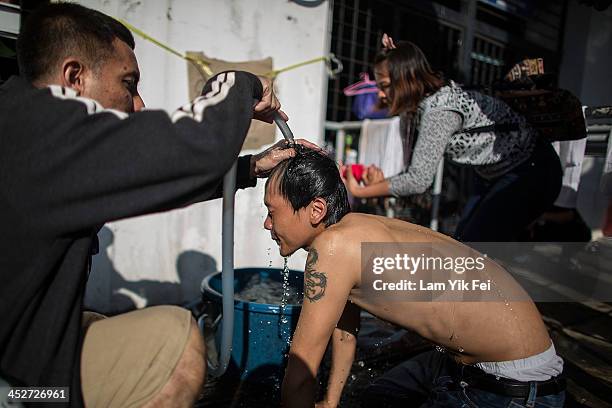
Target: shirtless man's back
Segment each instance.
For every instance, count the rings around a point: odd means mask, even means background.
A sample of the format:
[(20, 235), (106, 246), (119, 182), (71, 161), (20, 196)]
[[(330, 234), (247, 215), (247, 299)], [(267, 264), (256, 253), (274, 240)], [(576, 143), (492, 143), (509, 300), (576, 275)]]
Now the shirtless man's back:
[[(324, 245), (343, 249), (332, 251), (336, 263), (351, 266), (342, 268), (345, 273), (339, 278), (350, 279), (357, 282), (348, 299), (373, 315), (402, 327), (413, 330), (423, 337), (457, 355), (461, 362), (469, 364), (485, 361), (504, 361), (520, 359), (543, 352), (550, 347), (551, 341), (538, 311), (532, 301), (514, 301), (482, 302), (392, 301), (381, 303), (380, 299), (365, 295), (361, 289), (361, 246), (362, 242), (433, 243), (443, 243), (447, 245), (463, 245), (448, 237), (426, 228), (395, 219), (363, 214), (347, 214), (340, 222), (330, 227), (316, 238)], [(331, 252), (324, 249), (318, 253), (320, 261)], [(510, 278), (510, 282), (517, 286), (505, 291), (517, 291), (518, 284)], [(491, 261), (486, 267), (500, 268)]]

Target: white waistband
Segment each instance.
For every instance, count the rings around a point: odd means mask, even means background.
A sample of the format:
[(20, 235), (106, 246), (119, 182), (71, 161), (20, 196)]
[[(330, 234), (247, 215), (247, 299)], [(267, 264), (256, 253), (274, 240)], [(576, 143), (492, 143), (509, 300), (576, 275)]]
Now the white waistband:
[(519, 381), (545, 381), (560, 374), (563, 370), (563, 359), (557, 355), (554, 346), (551, 341), (551, 346), (543, 352), (526, 358), (509, 361), (493, 362), (481, 362), (474, 365), (487, 373), (497, 376), (512, 379)]

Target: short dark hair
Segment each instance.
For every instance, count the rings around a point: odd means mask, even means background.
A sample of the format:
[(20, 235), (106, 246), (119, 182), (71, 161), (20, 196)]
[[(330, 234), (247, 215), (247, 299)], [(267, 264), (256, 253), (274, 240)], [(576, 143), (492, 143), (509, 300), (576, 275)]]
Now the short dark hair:
[(400, 41), (395, 49), (382, 49), (375, 57), (373, 67), (386, 62), (390, 80), (390, 114), (395, 115), (401, 113), (416, 113), (418, 105), (426, 95), (434, 93), (442, 87), (444, 83), (443, 74), (432, 69), (426, 57), (420, 48), (412, 42), (406, 41)]
[(325, 199), (327, 203), (327, 213), (323, 221), (326, 227), (332, 225), (340, 221), (350, 210), (347, 192), (335, 161), (328, 157), (324, 153), (307, 148), (300, 145), (296, 145), (297, 154), (293, 157), (282, 162), (273, 170), (266, 183), (268, 189), (271, 182), (275, 183), (279, 193), (291, 204), (295, 212), (306, 207), (317, 197)]
[(25, 21), (17, 40), (17, 53), (19, 69), (22, 76), (31, 82), (41, 79), (46, 75), (52, 74), (59, 61), (70, 55), (81, 56), (94, 67), (98, 66), (113, 54), (113, 42), (116, 38), (126, 43), (133, 50), (135, 46), (134, 39), (130, 31), (122, 24), (113, 18), (95, 10), (71, 3), (55, 3), (42, 6), (30, 14)]

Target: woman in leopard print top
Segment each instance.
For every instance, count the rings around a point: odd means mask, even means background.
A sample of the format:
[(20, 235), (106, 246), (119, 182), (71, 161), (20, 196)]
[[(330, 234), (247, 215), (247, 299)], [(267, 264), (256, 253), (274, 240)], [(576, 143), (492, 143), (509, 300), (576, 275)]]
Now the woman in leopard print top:
[[(414, 142), (405, 143), (410, 164), (404, 172), (386, 179), (379, 168), (369, 167), (364, 178), (367, 184), (361, 187), (349, 173), (346, 183), (348, 190), (356, 197), (403, 196), (422, 193), (432, 184), (439, 161), (445, 157), (456, 163), (473, 167), (477, 175), (477, 193), (469, 202), (456, 233), (456, 238), (465, 241), (514, 241), (525, 227), (545, 211), (556, 200), (561, 184), (561, 170), (558, 158), (551, 145), (538, 139), (536, 131), (525, 121), (524, 117), (511, 110), (504, 102), (480, 93), (464, 90), (452, 81), (444, 81), (441, 75), (433, 71), (421, 50), (411, 42), (400, 42), (397, 47), (385, 48), (375, 59), (374, 68), (381, 101), (389, 105), (391, 114), (400, 115), (403, 138)], [(470, 131), (479, 128), (478, 132)]]

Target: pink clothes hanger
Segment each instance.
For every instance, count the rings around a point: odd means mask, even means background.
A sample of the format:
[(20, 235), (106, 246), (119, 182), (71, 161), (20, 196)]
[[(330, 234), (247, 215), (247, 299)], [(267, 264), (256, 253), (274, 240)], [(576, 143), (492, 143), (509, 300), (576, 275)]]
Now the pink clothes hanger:
[(359, 81), (344, 88), (343, 93), (347, 96), (353, 96), (363, 94), (375, 93), (378, 92), (378, 88), (376, 86), (376, 82), (370, 79), (368, 72), (360, 73), (360, 81)]

